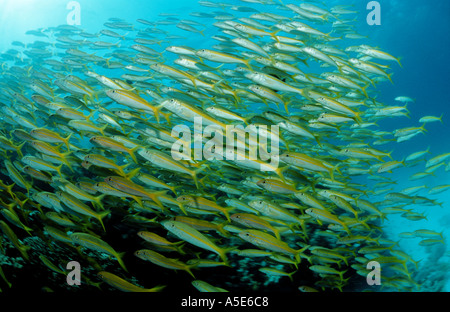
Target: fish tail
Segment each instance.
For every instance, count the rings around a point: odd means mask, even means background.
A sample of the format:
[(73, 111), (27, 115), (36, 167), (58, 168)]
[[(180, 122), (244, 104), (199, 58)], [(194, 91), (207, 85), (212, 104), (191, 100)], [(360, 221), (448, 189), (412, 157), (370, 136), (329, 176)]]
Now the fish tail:
[(191, 175), (193, 178), (197, 188), (198, 190), (199, 186), (198, 173), (199, 173), (205, 169), (209, 167), (207, 166), (201, 166), (201, 167), (193, 171), (192, 171)]
[(164, 195), (168, 192), (165, 189), (164, 191), (160, 191), (154, 192), (153, 193), (151, 196), (151, 199), (159, 206), (163, 209), (165, 208), (161, 202), (159, 198), (159, 196)]
[(100, 207), (103, 209), (102, 201), (103, 199), (106, 195), (107, 194), (102, 194), (94, 198), (94, 203), (95, 203)]
[(280, 231), (278, 229), (274, 228), (273, 227), (272, 231), (277, 239), (281, 240), (281, 238)]
[(227, 265), (229, 262), (228, 258), (227, 260), (226, 252), (228, 251), (224, 250), (220, 250), (219, 253), (219, 255), (223, 262), (224, 261)]
[(148, 289), (144, 292), (159, 292), (167, 286), (164, 285), (160, 285), (162, 286), (157, 286), (150, 289)]
[(344, 271), (338, 272), (339, 275), (341, 280), (343, 281), (344, 280), (343, 275), (348, 271), (346, 270)]
[(20, 253), (22, 254), (22, 256), (25, 260), (29, 261), (29, 257), (27, 251), (32, 247), (28, 246), (23, 246), (22, 248), (18, 248)]
[[(24, 144), (28, 142), (26, 141), (24, 141), (24, 142), (16, 146), (16, 149), (17, 153), (21, 159), (22, 157), (23, 159), (23, 154), (21, 150)], [(441, 121), (442, 123), (442, 120)]]
[(276, 41), (279, 42), (279, 40), (276, 36), (277, 33), (281, 31), (281, 29), (279, 29), (271, 33), (272, 38)]
[(173, 187), (170, 187), (170, 190), (176, 195), (174, 196), (178, 196), (176, 189), (180, 187), (175, 186), (171, 186)]
[(187, 254), (186, 253), (183, 249), (184, 243), (186, 242), (181, 242), (181, 244), (180, 245), (176, 245), (174, 246), (177, 251), (178, 252), (183, 255)]
[(106, 230), (103, 222), (103, 218), (110, 214), (110, 211), (105, 211), (98, 214), (98, 219), (101, 224), (104, 231), (106, 232)]
[(287, 101), (283, 101), (284, 107), (287, 114), (289, 115), (288, 102)]
[(293, 275), (299, 270), (296, 270), (292, 272), (287, 275), (291, 281), (292, 282), (293, 282), (293, 278), (292, 275)]
[(253, 70), (253, 69), (250, 64), (250, 61), (252, 60), (243, 60), (243, 61), (247, 67), (251, 70)]
[(426, 130), (425, 127), (425, 123), (418, 129), (424, 130), (422, 131), (428, 132), (427, 128)]
[(361, 89), (366, 97), (369, 98), (367, 91), (367, 88), (371, 85), (369, 84), (365, 85), (367, 86), (361, 87)]
[(229, 261), (226, 256), (226, 254), (237, 249), (237, 248), (235, 245), (234, 247), (224, 248), (219, 250), (219, 254), (220, 258), (224, 261), (225, 265), (226, 266), (230, 266)]
[(70, 150), (69, 140), (73, 134), (73, 132), (72, 132), (64, 139), (63, 140), (63, 141), (65, 144), (68, 150)]
[(330, 173), (329, 171), (330, 175), (330, 178), (334, 181), (335, 181), (334, 176), (335, 171), (338, 171), (338, 173), (342, 174), (338, 167), (339, 167), (340, 163), (337, 164), (331, 168)]
[(362, 117), (361, 119), (362, 112), (358, 112), (357, 114), (356, 112), (354, 118), (358, 125), (361, 125), (363, 122)]
[(389, 74), (387, 74), (387, 77), (392, 84), (394, 85), (394, 83), (392, 79), (392, 77), (393, 73)]
[(191, 267), (195, 267), (193, 266), (187, 266), (185, 270), (188, 274), (189, 273), (195, 280), (195, 277), (191, 270)]
[(322, 147), (322, 144), (321, 143), (318, 135), (313, 135), (314, 138), (319, 147)]
[(301, 261), (301, 255), (303, 255), (303, 252), (311, 246), (308, 245), (300, 249), (295, 251), (294, 260), (295, 258), (296, 264), (299, 264)]
[(140, 197), (134, 196), (129, 196), (131, 197), (137, 202), (139, 206), (144, 207), (143, 204), (143, 203)]
[(63, 176), (61, 171), (63, 164), (60, 164), (57, 168), (56, 166), (56, 170), (61, 178), (63, 178)]
[(289, 166), (285, 166), (281, 168), (277, 168), (275, 171), (280, 178), (281, 178), (284, 183), (286, 183), (287, 182), (283, 174), (283, 172), (289, 168)]
[(104, 131), (108, 126), (108, 124), (106, 124), (100, 128), (100, 132), (104, 137), (105, 135)]
[(129, 179), (133, 178), (136, 174), (140, 171), (141, 167), (138, 167), (134, 169), (125, 174), (122, 169), (122, 171), (124, 174), (123, 176)]
[(400, 60), (404, 57), (399, 57), (397, 58), (396, 59), (396, 60), (401, 68), (403, 68), (403, 66)]
[(296, 253), (294, 257), (295, 261), (295, 262), (297, 265), (301, 262), (301, 258), (300, 253), (302, 252), (298, 251), (300, 252)]
[(344, 229), (347, 233), (347, 234), (351, 235), (351, 232), (347, 225), (347, 224), (344, 223), (346, 222), (342, 222), (340, 223)]
[(69, 151), (70, 152), (64, 153), (62, 154), (63, 158), (62, 159), (64, 164), (68, 166), (71, 171), (74, 172), (74, 171), (70, 163), (67, 159), (66, 157), (70, 155), (71, 154), (73, 153)]
[(116, 255), (116, 257), (118, 261), (120, 266), (127, 272), (128, 272), (127, 268), (126, 268), (122, 258), (123, 258), (123, 257), (125, 253), (123, 252), (124, 253), (120, 253)]
[(141, 148), (142, 147), (138, 145), (138, 146), (135, 147), (129, 150), (129, 152), (128, 152), (131, 157), (135, 163), (138, 163), (135, 153), (137, 150)]
[(348, 262), (348, 257), (351, 257), (349, 256), (347, 257), (343, 257), (342, 259), (347, 266), (349, 265)]
[(230, 222), (226, 221), (222, 223), (217, 226), (217, 229), (223, 236), (228, 237), (230, 236), (228, 231), (225, 230), (224, 227), (225, 226), (229, 224), (229, 223)]
[(164, 117), (168, 123), (169, 127), (171, 124), (170, 117), (172, 114), (172, 112), (164, 113), (166, 112), (160, 112), (160, 114), (164, 116)]
[(160, 120), (159, 115), (160, 111), (162, 108), (162, 106), (158, 106), (156, 107), (152, 107), (152, 110), (158, 124), (160, 123)]
[(229, 212), (235, 208), (230, 208), (232, 209), (226, 209), (223, 211), (226, 218), (228, 222), (231, 222), (230, 216)]

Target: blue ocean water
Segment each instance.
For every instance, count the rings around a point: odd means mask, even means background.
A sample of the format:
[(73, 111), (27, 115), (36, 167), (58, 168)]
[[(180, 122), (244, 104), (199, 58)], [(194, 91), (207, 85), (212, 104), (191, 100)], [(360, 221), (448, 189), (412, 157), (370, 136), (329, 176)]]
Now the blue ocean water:
[[(448, 33), (450, 26), (450, 2), (446, 0), (423, 1), (381, 0), (381, 25), (369, 26), (366, 22), (366, 17), (369, 12), (366, 7), (368, 0), (350, 1), (326, 1), (327, 6), (354, 4), (353, 9), (358, 11), (357, 31), (368, 39), (355, 40), (355, 44), (366, 44), (400, 57), (403, 67), (391, 63), (394, 84), (386, 83), (377, 85), (378, 96), (377, 101), (392, 105), (400, 105), (394, 99), (399, 96), (407, 96), (415, 99), (414, 103), (408, 103), (409, 117), (382, 120), (379, 125), (381, 130), (390, 131), (406, 127), (420, 126), (419, 119), (426, 115), (443, 116), (443, 123), (433, 123), (426, 125), (427, 132), (403, 143), (382, 145), (382, 149), (391, 151), (394, 159), (401, 160), (412, 153), (429, 148), (432, 156), (450, 152), (450, 63), (448, 59), (450, 52), (450, 37)], [(424, 228), (442, 232), (446, 240), (450, 235), (450, 190), (430, 197), (443, 204), (440, 206), (411, 206), (427, 216), (427, 220), (412, 222), (391, 214), (385, 224), (394, 241), (399, 241), (400, 245), (416, 260), (421, 260), (420, 266), (425, 275), (429, 273), (437, 280), (449, 281), (441, 290), (450, 291), (450, 279), (446, 270), (450, 265), (449, 246), (445, 245), (434, 247), (418, 246), (419, 239), (399, 239), (398, 234)], [(201, 11), (205, 8), (192, 0), (131, 0), (127, 1), (111, 0), (78, 0), (81, 7), (81, 28), (88, 32), (94, 33), (104, 28), (103, 24), (111, 17), (120, 18), (132, 23), (139, 19), (154, 20), (161, 19), (160, 13), (170, 13), (189, 18), (188, 12)], [(11, 48), (12, 41), (33, 42), (37, 38), (24, 34), (29, 30), (50, 27), (65, 24), (69, 11), (66, 6), (70, 1), (52, 0), (0, 0), (0, 52)], [(430, 187), (438, 185), (450, 184), (450, 172), (441, 167), (435, 174), (418, 181), (410, 181), (409, 177), (421, 168), (414, 167), (395, 170), (390, 177), (398, 182), (394, 190), (399, 191), (405, 188), (424, 184)], [(186, 32), (173, 26), (170, 32), (188, 38), (182, 43), (194, 47), (207, 47), (217, 43), (210, 37), (218, 31), (210, 26), (204, 32), (205, 36)], [(246, 6), (245, 2), (228, 0), (227, 3)], [(357, 182), (370, 184), (374, 181), (362, 180)], [(433, 284), (429, 289), (433, 290)]]

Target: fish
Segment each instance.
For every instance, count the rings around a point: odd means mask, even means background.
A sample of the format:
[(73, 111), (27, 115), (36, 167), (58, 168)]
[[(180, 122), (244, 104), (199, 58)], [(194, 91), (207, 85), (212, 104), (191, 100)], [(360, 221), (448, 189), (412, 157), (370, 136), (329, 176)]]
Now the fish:
[(228, 291), (220, 287), (217, 287), (210, 284), (204, 281), (200, 280), (195, 280), (190, 283), (195, 287), (195, 288), (201, 292), (228, 292)]
[(133, 109), (142, 110), (152, 112), (158, 122), (159, 122), (159, 114), (160, 108), (152, 105), (147, 101), (136, 94), (130, 91), (119, 89), (111, 89), (106, 91), (106, 95), (112, 99), (120, 104), (124, 105)]
[(140, 287), (127, 281), (112, 273), (105, 271), (101, 271), (97, 273), (100, 278), (108, 284), (113, 287), (122, 291), (127, 292), (158, 292), (164, 289), (167, 286), (158, 286), (148, 289)]
[(336, 224), (341, 225), (349, 234), (350, 232), (348, 226), (335, 215), (332, 214), (326, 210), (323, 210), (314, 208), (310, 208), (305, 210), (305, 213), (317, 219), (319, 223), (324, 222)]
[(24, 245), (20, 242), (17, 236), (7, 223), (2, 220), (0, 220), (0, 229), (3, 233), (21, 254), (24, 259), (28, 261), (29, 259), (28, 250), (32, 249), (31, 248), (30, 246)]
[(169, 269), (178, 270), (183, 270), (190, 274), (194, 279), (195, 277), (190, 268), (190, 266), (175, 259), (168, 258), (163, 255), (152, 250), (146, 249), (142, 249), (135, 252), (135, 256), (143, 260), (149, 261), (155, 264)]
[(439, 121), (439, 122), (443, 123), (442, 119), (443, 117), (443, 113), (440, 117), (432, 116), (425, 116), (420, 118), (419, 121), (419, 122), (424, 123), (428, 123), (435, 122)]
[(190, 175), (193, 179), (197, 188), (199, 187), (198, 180), (198, 174), (206, 168), (201, 166), (197, 169), (193, 170), (187, 167), (181, 163), (176, 161), (171, 157), (165, 153), (155, 149), (146, 149), (139, 149), (137, 153), (146, 159), (156, 166), (172, 171), (179, 172)]
[(265, 268), (260, 268), (259, 271), (270, 276), (285, 276), (289, 277), (290, 280), (293, 281), (292, 275), (296, 273), (298, 271), (296, 270), (290, 273), (288, 273), (284, 271), (269, 267), (263, 267)]
[(135, 155), (135, 152), (142, 148), (140, 147), (142, 146), (137, 146), (133, 148), (129, 148), (124, 145), (123, 143), (119, 142), (118, 141), (106, 136), (93, 136), (88, 140), (92, 143), (104, 147), (113, 151), (121, 152), (125, 152), (129, 154), (132, 159), (137, 163), (137, 159)]
[(300, 260), (300, 255), (303, 251), (307, 249), (308, 247), (303, 248), (296, 250), (290, 247), (286, 242), (282, 241), (271, 235), (258, 230), (251, 229), (245, 230), (239, 233), (239, 237), (246, 241), (251, 243), (261, 248), (293, 256), (298, 263)]
[(317, 273), (322, 274), (326, 274), (339, 275), (340, 279), (343, 280), (343, 276), (347, 271), (348, 270), (342, 271), (338, 271), (335, 269), (328, 266), (318, 265), (313, 265), (309, 267), (309, 269)]
[(127, 178), (116, 176), (110, 176), (105, 178), (105, 182), (114, 188), (129, 194), (139, 197), (146, 198), (150, 199), (160, 206), (162, 207), (161, 200), (160, 202), (159, 196), (166, 194), (166, 191), (159, 191), (155, 192), (151, 190), (148, 190), (141, 186), (133, 182)]
[(277, 239), (280, 239), (280, 231), (271, 225), (269, 221), (263, 219), (255, 215), (247, 213), (236, 213), (232, 215), (231, 214), (230, 219), (237, 223), (244, 225), (248, 227), (263, 230), (268, 230), (274, 234)]
[(229, 263), (226, 254), (231, 249), (225, 249), (218, 246), (212, 242), (209, 238), (198, 231), (189, 225), (178, 221), (165, 220), (161, 222), (162, 226), (170, 232), (181, 239), (191, 244), (196, 246), (213, 252), (219, 255), (219, 256), (225, 263)]
[(86, 233), (78, 232), (74, 232), (69, 235), (70, 240), (75, 244), (77, 244), (89, 249), (97, 251), (106, 253), (116, 258), (122, 268), (127, 272), (128, 272), (122, 259), (123, 254), (117, 252), (108, 244), (99, 238), (95, 236)]
[(59, 191), (55, 193), (61, 202), (62, 202), (73, 211), (89, 217), (92, 217), (98, 220), (102, 226), (105, 232), (106, 230), (104, 226), (103, 219), (111, 213), (107, 210), (102, 212), (97, 212), (93, 210), (87, 205), (76, 197), (64, 191)]

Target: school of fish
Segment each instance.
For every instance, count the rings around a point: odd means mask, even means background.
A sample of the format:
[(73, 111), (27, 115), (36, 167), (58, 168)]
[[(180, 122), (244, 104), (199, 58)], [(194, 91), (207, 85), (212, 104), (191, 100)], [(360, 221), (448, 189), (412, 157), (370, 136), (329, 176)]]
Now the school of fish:
[[(393, 83), (393, 67), (401, 66), (400, 59), (378, 48), (354, 43), (365, 39), (353, 27), (359, 13), (345, 5), (328, 8), (321, 4), (301, 1), (290, 4), (269, 0), (242, 0), (242, 5), (200, 0), (204, 12), (187, 12), (189, 18), (163, 12), (156, 21), (140, 19), (133, 23), (117, 18), (110, 18), (99, 33), (87, 33), (81, 27), (65, 25), (28, 31), (28, 35), (39, 38), (32, 43), (13, 42), (14, 47), (1, 54), (0, 129), (1, 176), (0, 187), (0, 254), (18, 254), (26, 263), (38, 255), (42, 265), (63, 276), (69, 273), (65, 266), (68, 261), (83, 261), (97, 253), (107, 256), (116, 267), (107, 270), (96, 264), (96, 276), (83, 277), (82, 283), (98, 286), (103, 282), (118, 290), (130, 292), (156, 292), (171, 288), (165, 281), (142, 280), (129, 264), (131, 260), (146, 263), (149, 271), (184, 271), (193, 281), (185, 287), (205, 291), (231, 291), (222, 280), (214, 279), (214, 269), (224, 268), (238, 276), (241, 259), (248, 259), (261, 278), (289, 277), (293, 291), (347, 290), (356, 279), (365, 282), (371, 260), (381, 264), (383, 290), (421, 290), (414, 277), (418, 262), (400, 249), (396, 239), (384, 236), (383, 222), (394, 213), (412, 222), (426, 217), (409, 206), (438, 206), (443, 203), (417, 193), (426, 190), (432, 195), (447, 191), (450, 185), (419, 186), (397, 191), (392, 187), (396, 182), (390, 174), (398, 168), (425, 165), (425, 170), (411, 175), (410, 180), (419, 180), (449, 166), (450, 153), (431, 156), (429, 150), (416, 152), (401, 160), (392, 159), (391, 153), (382, 149), (384, 144), (406, 141), (426, 132), (426, 123), (442, 121), (442, 117), (424, 116), (418, 125), (386, 132), (376, 126), (379, 119), (408, 117), (408, 105), (415, 105), (414, 100), (405, 96), (398, 97), (399, 107), (377, 101), (376, 84)], [(193, 157), (196, 148), (176, 159), (171, 150), (176, 142), (183, 146), (214, 145), (215, 153), (227, 144), (210, 142), (207, 137), (179, 137), (172, 131), (176, 125), (186, 125), (193, 131), (194, 120), (201, 120), (203, 130), (210, 126), (220, 129), (232, 124), (237, 135), (241, 130), (241, 151), (231, 150), (232, 156), (258, 148), (267, 153), (275, 137), (279, 140), (277, 165), (265, 159), (223, 157), (207, 160)], [(23, 241), (28, 237), (39, 237), (51, 250), (55, 246), (78, 251), (78, 259), (52, 258)], [(443, 234), (427, 229), (402, 234), (402, 238), (421, 237), (421, 245), (445, 244)], [(180, 33), (205, 41), (205, 30), (216, 45), (188, 47)], [(0, 289), (14, 288), (14, 276), (0, 266)], [(353, 177), (364, 177), (378, 183), (369, 189), (365, 184), (355, 183)], [(248, 126), (265, 127), (256, 142)], [(211, 278), (201, 280), (196, 277), (200, 271), (207, 271)], [(137, 242), (142, 249), (123, 250)], [(107, 240), (115, 232), (119, 240)], [(178, 35), (170, 34), (174, 26)], [(261, 136), (267, 139), (262, 147)]]

